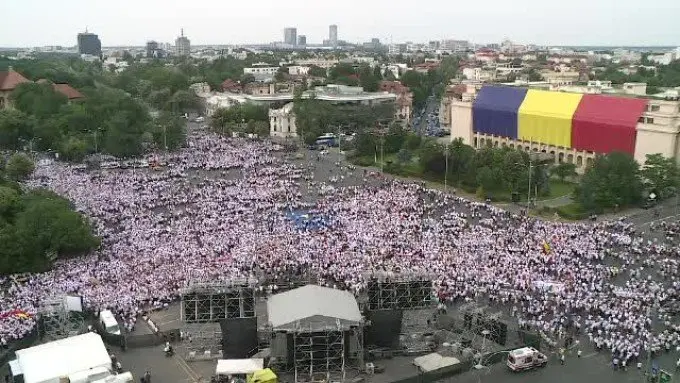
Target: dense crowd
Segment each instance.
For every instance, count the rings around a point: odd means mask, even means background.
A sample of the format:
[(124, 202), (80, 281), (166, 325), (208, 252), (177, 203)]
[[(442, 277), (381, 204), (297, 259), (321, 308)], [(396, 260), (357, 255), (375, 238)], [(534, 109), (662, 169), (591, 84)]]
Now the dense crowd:
[[(160, 161), (168, 165), (162, 169), (120, 169), (85, 171), (58, 163), (38, 168), (30, 187), (45, 186), (71, 199), (78, 209), (89, 215), (103, 241), (102, 248), (84, 257), (57, 262), (53, 271), (31, 277), (23, 283), (4, 283), (0, 304), (3, 310), (24, 310), (31, 318), (10, 316), (0, 320), (0, 340), (5, 343), (26, 335), (35, 325), (35, 315), (43, 299), (62, 294), (82, 295), (85, 305), (92, 310), (111, 308), (131, 330), (141, 312), (162, 307), (178, 298), (179, 289), (191, 281), (224, 279), (233, 277), (282, 278), (303, 273), (315, 274), (321, 284), (361, 292), (366, 286), (370, 272), (432, 274), (439, 299), (452, 303), (483, 298), (509, 307), (521, 326), (533, 328), (559, 338), (571, 333), (586, 336), (596, 347), (608, 350), (621, 360), (633, 360), (647, 350), (662, 352), (680, 345), (680, 330), (664, 307), (677, 298), (678, 249), (663, 242), (646, 240), (624, 221), (578, 224), (545, 222), (426, 188), (421, 185), (376, 178), (339, 163), (329, 163), (325, 181), (311, 175), (313, 168), (325, 162), (315, 159), (305, 166), (296, 166), (282, 158), (271, 144), (203, 135), (190, 137), (190, 146), (174, 154), (161, 155)], [(314, 225), (303, 228), (290, 217), (290, 212), (304, 208), (310, 211)], [(308, 193), (315, 193), (319, 201), (310, 205)], [(349, 186), (352, 177), (365, 181)]]

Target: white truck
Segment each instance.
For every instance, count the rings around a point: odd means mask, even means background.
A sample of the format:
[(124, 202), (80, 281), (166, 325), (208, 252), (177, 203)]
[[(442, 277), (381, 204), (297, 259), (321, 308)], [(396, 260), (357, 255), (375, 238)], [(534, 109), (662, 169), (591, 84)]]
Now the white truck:
[(544, 367), (547, 363), (547, 357), (542, 353), (532, 347), (525, 347), (516, 349), (509, 352), (506, 365), (514, 372), (529, 370), (540, 367)]
[(109, 310), (104, 310), (100, 312), (99, 318), (100, 324), (103, 330), (108, 333), (117, 335), (121, 335), (120, 327), (113, 313)]
[(9, 362), (12, 383), (88, 383), (101, 382), (122, 383), (133, 382), (132, 374), (128, 373), (115, 375), (111, 372), (112, 361), (100, 336), (95, 333), (88, 333), (55, 341), (16, 351), (16, 359)]

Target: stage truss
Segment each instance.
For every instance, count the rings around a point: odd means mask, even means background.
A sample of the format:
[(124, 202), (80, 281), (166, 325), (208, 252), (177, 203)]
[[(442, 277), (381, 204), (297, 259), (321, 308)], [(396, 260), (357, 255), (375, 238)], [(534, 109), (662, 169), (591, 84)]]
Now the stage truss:
[(495, 341), (500, 335), (497, 327), (492, 324), (498, 322), (501, 316), (500, 312), (494, 313), (487, 313), (487, 306), (482, 306), (472, 302), (461, 307), (458, 312), (460, 314), (456, 323), (457, 327), (462, 330), (456, 337), (456, 345), (462, 354), (471, 353), (475, 360), (481, 365), (483, 356), (496, 350)]
[(38, 311), (38, 316), (42, 338), (49, 341), (61, 339), (79, 334), (85, 328), (84, 321), (82, 316), (72, 314), (67, 305), (66, 296), (62, 297), (56, 297), (45, 300), (41, 305)]
[(370, 273), (363, 276), (367, 282), (366, 297), (358, 299), (359, 301), (366, 305), (368, 310), (403, 310), (424, 309), (429, 308), (436, 304), (433, 286), (434, 275), (422, 273), (417, 274), (413, 273)]
[(220, 355), (222, 347), (221, 342), (222, 334), (219, 321), (230, 318), (248, 318), (255, 317), (255, 293), (257, 281), (253, 279), (243, 278), (235, 278), (218, 282), (206, 282), (198, 281), (190, 282), (188, 286), (180, 291), (181, 303), (182, 338), (188, 355), (194, 354), (198, 357), (209, 351), (211, 356)]
[[(350, 380), (364, 368), (363, 328), (359, 326), (348, 327), (341, 324), (340, 320), (336, 320), (336, 324), (320, 327), (310, 324), (297, 323), (294, 330), (282, 332), (287, 335), (289, 340), (285, 343), (287, 348), (292, 346), (292, 360), (284, 360), (276, 365), (277, 370), (292, 375), (295, 383), (322, 382), (344, 382)], [(287, 343), (292, 341), (292, 345)]]

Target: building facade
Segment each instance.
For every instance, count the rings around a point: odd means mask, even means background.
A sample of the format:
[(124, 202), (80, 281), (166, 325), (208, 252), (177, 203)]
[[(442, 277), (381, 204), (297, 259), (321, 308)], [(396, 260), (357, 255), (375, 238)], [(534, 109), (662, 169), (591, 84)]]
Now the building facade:
[(465, 143), (476, 148), (488, 146), (516, 148), (527, 152), (540, 152), (552, 155), (556, 163), (566, 162), (575, 164), (578, 172), (583, 173), (597, 155), (615, 151), (629, 153), (640, 163), (644, 163), (646, 155), (658, 153), (670, 158), (680, 159), (680, 102), (663, 100), (593, 94), (581, 94), (499, 86), (484, 86), (477, 93), (467, 92), (459, 99), (451, 99), (451, 140), (460, 139)]
[(274, 67), (266, 65), (259, 65), (256, 64), (252, 67), (244, 68), (243, 71), (244, 74), (252, 74), (256, 81), (272, 81), (279, 69), (279, 67)]
[(293, 112), (294, 103), (289, 103), (279, 109), (269, 109), (270, 129), (270, 137), (286, 138), (297, 137), (297, 130), (295, 114)]
[(86, 32), (82, 33), (79, 33), (77, 37), (78, 45), (78, 50), (81, 55), (101, 56), (102, 51), (101, 46), (101, 42), (98, 35), (91, 33)]
[(297, 29), (292, 27), (289, 27), (284, 29), (284, 43), (288, 45), (295, 46), (297, 43)]
[(299, 35), (297, 41), (297, 45), (303, 47), (305, 47), (307, 44), (306, 36), (304, 35)]
[(329, 45), (336, 47), (338, 44), (338, 29), (337, 25), (330, 25), (329, 28)]
[(191, 50), (191, 46), (190, 41), (184, 34), (182, 28), (181, 34), (175, 41), (175, 55), (179, 57), (186, 57), (190, 55)]
[(146, 57), (149, 58), (154, 58), (158, 57), (159, 49), (159, 44), (155, 41), (148, 41), (146, 44)]

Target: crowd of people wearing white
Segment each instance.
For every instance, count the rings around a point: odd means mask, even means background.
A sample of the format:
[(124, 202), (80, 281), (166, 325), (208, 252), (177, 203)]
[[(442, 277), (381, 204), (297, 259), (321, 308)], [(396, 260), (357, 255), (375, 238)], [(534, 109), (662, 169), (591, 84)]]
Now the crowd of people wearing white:
[[(282, 279), (301, 273), (315, 274), (321, 284), (358, 292), (367, 286), (369, 272), (434, 274), (437, 297), (448, 304), (482, 298), (507, 306), (521, 326), (537, 329), (555, 338), (568, 333), (585, 335), (597, 348), (609, 350), (617, 359), (631, 361), (645, 352), (671, 350), (680, 345), (680, 329), (662, 306), (677, 298), (678, 249), (665, 242), (646, 240), (623, 220), (600, 223), (556, 223), (537, 220), (413, 184), (394, 181), (362, 182), (358, 185), (332, 187), (309, 174), (315, 164), (296, 166), (276, 155), (273, 144), (203, 134), (190, 136), (190, 146), (174, 154), (160, 155), (167, 167), (157, 171), (146, 169), (79, 170), (59, 162), (38, 168), (28, 186), (49, 188), (73, 201), (77, 208), (89, 216), (102, 240), (102, 247), (86, 256), (57, 262), (51, 272), (33, 275), (21, 284), (2, 281), (7, 288), (0, 293), (2, 311), (24, 310), (31, 318), (8, 316), (0, 320), (0, 341), (5, 344), (24, 336), (36, 326), (36, 312), (44, 299), (62, 294), (82, 296), (86, 307), (95, 310), (111, 308), (131, 331), (141, 312), (163, 307), (178, 299), (179, 289), (191, 281), (246, 277)], [(304, 232), (286, 218), (286, 211), (307, 205), (303, 190), (317, 190), (319, 201), (311, 207), (313, 214), (329, 218), (332, 224)], [(333, 163), (327, 176), (337, 182), (359, 171)], [(662, 319), (657, 331), (652, 325)]]

